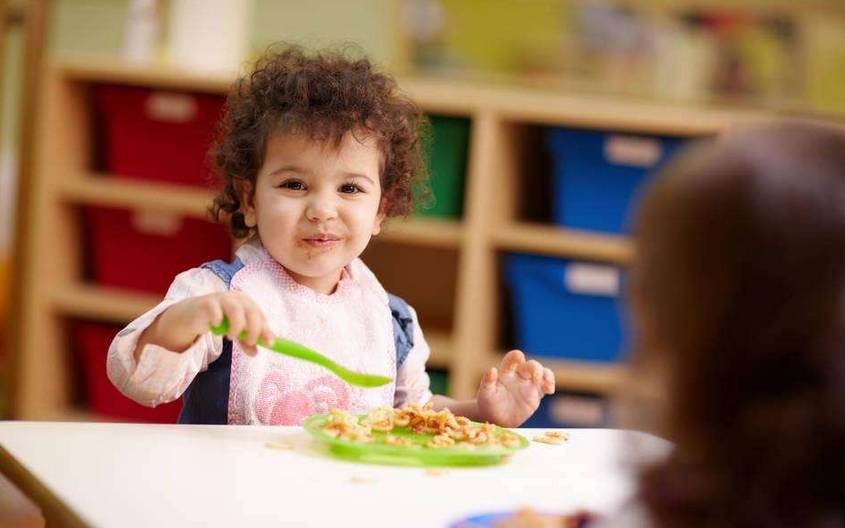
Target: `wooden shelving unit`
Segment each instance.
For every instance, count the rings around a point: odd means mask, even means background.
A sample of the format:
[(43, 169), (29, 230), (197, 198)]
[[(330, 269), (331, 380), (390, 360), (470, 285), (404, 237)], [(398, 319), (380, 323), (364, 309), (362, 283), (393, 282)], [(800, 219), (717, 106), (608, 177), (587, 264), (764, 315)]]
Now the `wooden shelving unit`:
[[(751, 112), (687, 107), (522, 90), (408, 79), (399, 83), (428, 113), (467, 117), (472, 121), (463, 217), (459, 222), (416, 218), (391, 222), (377, 239), (382, 251), (391, 252), (390, 245), (427, 251), (453, 259), (454, 291), (437, 292), (450, 304), (447, 314), (431, 325), (424, 310), (419, 312), (433, 351), (430, 366), (449, 369), (451, 391), (455, 397), (471, 397), (483, 371), (500, 359), (498, 254), (509, 251), (529, 252), (624, 264), (632, 258), (632, 247), (627, 239), (574, 231), (523, 221), (518, 213), (519, 184), (524, 178), (545, 177), (527, 172), (521, 164), (525, 151), (524, 129), (556, 125), (687, 136), (714, 134), (736, 124), (769, 120), (776, 116)], [(30, 201), (24, 205), (29, 236), (25, 243), (23, 326), (16, 397), (12, 402), (15, 417), (27, 419), (88, 416), (71, 405), (72, 368), (63, 321), (72, 317), (125, 323), (158, 302), (155, 296), (100, 287), (83, 282), (81, 231), (75, 208), (85, 204), (130, 208), (150, 208), (204, 219), (211, 193), (170, 185), (122, 180), (95, 175), (91, 158), (92, 134), (87, 88), (94, 83), (114, 83), (188, 92), (225, 93), (232, 79), (197, 76), (181, 70), (75, 60), (50, 66), (44, 84), (39, 132), (37, 173)], [(549, 361), (562, 388), (611, 393), (626, 379), (625, 367), (562, 361)], [(426, 288), (418, 276), (409, 275), (392, 291), (405, 296), (404, 288)]]

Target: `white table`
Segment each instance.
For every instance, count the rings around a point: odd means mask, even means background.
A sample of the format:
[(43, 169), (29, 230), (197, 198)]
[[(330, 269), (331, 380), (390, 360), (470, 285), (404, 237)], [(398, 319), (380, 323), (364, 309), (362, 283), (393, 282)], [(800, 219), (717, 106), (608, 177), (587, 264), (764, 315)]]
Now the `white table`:
[[(475, 468), (450, 468), (439, 474), (419, 468), (366, 465), (332, 459), (299, 427), (194, 426), (35, 422), (0, 422), (0, 469), (38, 502), (48, 517), (105, 527), (157, 526), (364, 526), (441, 527), (471, 514), (514, 509), (527, 505), (540, 510), (564, 512), (584, 508), (605, 514), (619, 507), (633, 491), (629, 466), (632, 448), (651, 457), (666, 451), (668, 444), (649, 435), (615, 430), (569, 430), (570, 442), (560, 445), (533, 443), (502, 466)], [(539, 430), (523, 429), (517, 431), (531, 439)], [(288, 449), (268, 448), (268, 442), (292, 446)]]

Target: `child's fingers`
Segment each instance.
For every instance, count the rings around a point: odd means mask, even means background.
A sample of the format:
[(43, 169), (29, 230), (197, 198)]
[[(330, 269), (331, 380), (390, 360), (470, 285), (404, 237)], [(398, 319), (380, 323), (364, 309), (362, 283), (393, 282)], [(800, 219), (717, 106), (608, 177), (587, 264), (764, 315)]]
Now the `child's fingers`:
[(529, 360), (527, 363), (529, 371), (531, 375), (531, 379), (534, 383), (539, 385), (542, 381), (543, 375), (543, 368), (541, 364), (535, 360)]
[(265, 323), (263, 314), (255, 307), (250, 307), (245, 310), (245, 326), (246, 336), (241, 341), (251, 348), (256, 344), (258, 337), (264, 329)]
[(272, 345), (275, 338), (275, 334), (273, 332), (265, 322), (261, 334), (263, 340), (268, 346)]
[(498, 379), (498, 373), (497, 368), (493, 367), (485, 373), (482, 378), (479, 392), (482, 393), (491, 394), (495, 391), (496, 383)]
[(239, 335), (246, 325), (245, 309), (239, 304), (232, 302), (225, 302), (222, 307), (225, 314), (228, 317), (230, 325), (227, 336), (230, 340), (235, 341), (239, 339)]
[(505, 374), (515, 372), (519, 367), (525, 363), (525, 356), (520, 350), (511, 350), (503, 358), (500, 366), (502, 374)]
[(554, 394), (555, 390), (555, 377), (553, 372), (548, 368), (544, 368), (543, 373), (543, 390), (545, 394)]
[(212, 302), (209, 306), (209, 318), (214, 326), (218, 326), (222, 324), (224, 316), (223, 310), (218, 302)]
[(526, 380), (533, 381), (535, 373), (535, 368), (536, 361), (530, 362), (526, 361), (519, 365), (516, 372), (522, 378)]

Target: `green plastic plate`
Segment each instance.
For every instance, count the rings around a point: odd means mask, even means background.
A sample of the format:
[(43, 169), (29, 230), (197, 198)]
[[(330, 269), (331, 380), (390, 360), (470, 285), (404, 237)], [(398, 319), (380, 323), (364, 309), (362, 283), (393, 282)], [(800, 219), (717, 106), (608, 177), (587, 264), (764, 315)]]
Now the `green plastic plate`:
[[(424, 447), (434, 435), (426, 433), (414, 433), (406, 427), (396, 427), (389, 433), (398, 436), (408, 438), (413, 442), (414, 446), (397, 446), (384, 443), (385, 432), (373, 431), (375, 442), (359, 442), (333, 437), (323, 431), (324, 426), (328, 423), (329, 414), (313, 415), (306, 419), (303, 426), (315, 439), (327, 445), (332, 455), (345, 459), (364, 463), (421, 466), (470, 466), (489, 465), (501, 463), (510, 455), (528, 446), (528, 440), (516, 433), (497, 427), (498, 434), (508, 434), (516, 436), (520, 443), (518, 447), (512, 448), (501, 446), (482, 447), (471, 450), (459, 447), (433, 448)], [(360, 416), (359, 421), (366, 417)]]

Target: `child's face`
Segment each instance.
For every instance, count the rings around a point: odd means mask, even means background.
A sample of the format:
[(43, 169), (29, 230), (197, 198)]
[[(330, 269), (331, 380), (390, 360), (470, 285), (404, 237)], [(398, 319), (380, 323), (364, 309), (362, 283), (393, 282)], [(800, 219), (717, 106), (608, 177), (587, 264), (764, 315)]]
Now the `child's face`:
[(289, 134), (276, 134), (268, 138), (265, 160), (258, 173), (253, 199), (243, 199), (245, 220), (248, 226), (257, 226), (262, 243), (273, 258), (287, 269), (296, 281), (322, 293), (332, 292), (340, 278), (343, 268), (362, 253), (373, 235), (378, 234), (383, 216), (380, 211), (381, 195), (380, 174), (381, 152), (373, 138), (356, 139), (352, 134), (347, 134), (336, 148), (331, 142), (312, 141), (305, 136)]

